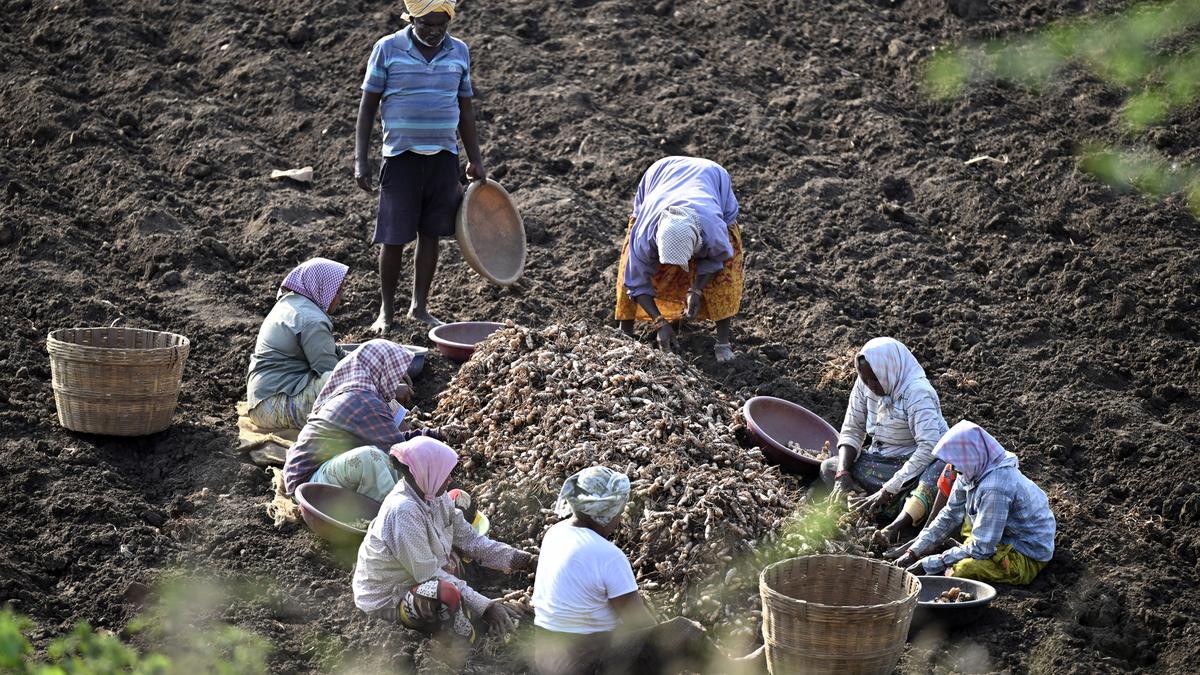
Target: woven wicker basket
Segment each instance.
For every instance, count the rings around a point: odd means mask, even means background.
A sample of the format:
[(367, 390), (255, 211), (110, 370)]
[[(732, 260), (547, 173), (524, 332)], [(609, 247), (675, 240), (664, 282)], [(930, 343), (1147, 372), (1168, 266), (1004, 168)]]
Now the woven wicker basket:
[(61, 329), (50, 333), (46, 342), (51, 361), (52, 383), (60, 424), (68, 429), (79, 432), (123, 436), (136, 436), (159, 432), (169, 427), (177, 405), (184, 363), (189, 351), (190, 341), (184, 336), (159, 331), (109, 327)]
[(760, 575), (760, 592), (763, 602), (763, 627), (768, 668), (773, 675), (789, 673), (891, 673), (901, 657), (921, 584), (915, 576), (895, 566), (862, 557), (822, 555), (788, 559), (768, 566)]

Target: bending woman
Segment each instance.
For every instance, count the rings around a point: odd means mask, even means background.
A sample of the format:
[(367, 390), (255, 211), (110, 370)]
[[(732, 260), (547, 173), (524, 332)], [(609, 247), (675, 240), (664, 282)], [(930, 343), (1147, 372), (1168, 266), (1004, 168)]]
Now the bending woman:
[(727, 170), (711, 160), (689, 157), (668, 157), (653, 163), (640, 180), (618, 269), (616, 317), (623, 331), (632, 336), (636, 319), (652, 321), (660, 348), (673, 349), (676, 341), (670, 321), (699, 319), (716, 321), (715, 359), (719, 362), (730, 361), (734, 355), (730, 342), (732, 320), (740, 308), (744, 278), (741, 228), (736, 224), (739, 208)]
[[(882, 337), (869, 340), (856, 356), (857, 379), (852, 391), (838, 441), (838, 455), (825, 460), (821, 466), (821, 475), (826, 484), (833, 487), (835, 494), (872, 493), (854, 506), (860, 509), (886, 511), (900, 495), (912, 488), (912, 493), (893, 522), (876, 533), (876, 542), (882, 545), (894, 543), (902, 527), (920, 524), (936, 498), (937, 481), (946, 463), (934, 460), (933, 448), (948, 428), (941, 411), (939, 398), (920, 365), (907, 347), (893, 338)], [(864, 449), (863, 442), (869, 433), (871, 444)]]
[(289, 273), (278, 290), (276, 303), (260, 327), (255, 348), (250, 360), (247, 382), (248, 417), (254, 424), (267, 429), (301, 428), (331, 371), (346, 354), (335, 342), (330, 315), (341, 303), (341, 288), (348, 269), (346, 265), (323, 258), (314, 258), (299, 265)]
[(510, 629), (519, 614), (515, 607), (482, 596), (461, 579), (461, 556), (466, 556), (484, 566), (507, 573), (533, 568), (535, 556), (477, 533), (465, 519), (446, 492), (459, 457), (449, 446), (431, 438), (419, 438), (391, 447), (391, 453), (399, 460), (401, 478), (386, 498), (360, 546), (352, 584), (356, 607), (369, 615), (396, 622), (428, 634), (475, 641), (477, 620), (481, 619), (497, 633)]
[[(965, 420), (955, 425), (939, 442), (934, 453), (939, 460), (952, 464), (959, 473), (947, 505), (895, 564), (916, 573), (941, 574), (949, 568), (949, 575), (989, 582), (1026, 585), (1030, 583), (1053, 556), (1056, 521), (1044, 492), (1020, 471), (1018, 457), (1006, 450), (982, 427)], [(935, 555), (921, 556), (935, 549), (947, 537), (957, 532), (960, 527), (967, 538), (964, 544)]]
[(404, 412), (402, 405), (394, 414), (389, 403), (394, 400), (407, 401), (411, 396), (411, 387), (406, 373), (414, 355), (401, 346), (386, 340), (376, 339), (367, 342), (338, 363), (314, 404), (313, 409), (296, 442), (287, 452), (284, 475), (287, 492), (291, 494), (302, 484), (309, 481), (338, 485), (382, 501), (398, 480), (399, 468), (384, 449), (419, 435), (439, 436), (436, 430), (405, 431), (401, 429)]

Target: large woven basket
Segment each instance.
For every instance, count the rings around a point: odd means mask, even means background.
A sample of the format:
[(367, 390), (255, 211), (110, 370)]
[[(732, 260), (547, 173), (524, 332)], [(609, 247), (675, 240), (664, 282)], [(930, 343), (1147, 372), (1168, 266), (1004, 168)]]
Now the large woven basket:
[(50, 333), (46, 342), (51, 362), (52, 384), (60, 425), (77, 432), (123, 436), (136, 436), (159, 432), (169, 427), (177, 405), (184, 363), (191, 345), (186, 337), (172, 333), (128, 328), (102, 327), (61, 329)]
[(902, 655), (920, 588), (919, 579), (902, 569), (873, 559), (850, 556), (822, 555), (788, 559), (768, 566), (760, 575), (760, 593), (763, 603), (763, 628), (768, 668), (773, 675), (793, 673), (891, 673)]

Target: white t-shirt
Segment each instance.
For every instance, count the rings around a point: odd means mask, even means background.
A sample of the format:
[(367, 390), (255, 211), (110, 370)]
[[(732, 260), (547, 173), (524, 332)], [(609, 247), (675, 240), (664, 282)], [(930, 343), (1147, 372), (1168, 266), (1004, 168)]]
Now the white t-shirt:
[(614, 630), (620, 623), (608, 600), (639, 590), (629, 560), (616, 546), (589, 528), (573, 527), (568, 519), (556, 524), (547, 531), (540, 548), (532, 602), (535, 612), (535, 625), (544, 629), (559, 632), (587, 634)]

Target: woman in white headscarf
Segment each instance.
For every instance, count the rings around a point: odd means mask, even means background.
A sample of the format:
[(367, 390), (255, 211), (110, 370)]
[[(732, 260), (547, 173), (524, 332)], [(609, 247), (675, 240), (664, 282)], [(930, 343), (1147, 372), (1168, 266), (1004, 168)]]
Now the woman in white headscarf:
[[(934, 454), (937, 459), (954, 466), (958, 473), (948, 504), (895, 563), (919, 574), (941, 574), (948, 569), (951, 576), (981, 580), (992, 583), (1029, 584), (1053, 556), (1056, 521), (1044, 492), (1020, 471), (1018, 458), (999, 444), (985, 429), (964, 419), (950, 429), (937, 444)], [(961, 526), (968, 536), (965, 543), (938, 554), (928, 555)]]
[[(855, 493), (870, 495), (852, 505), (859, 509), (893, 515), (897, 498), (907, 492), (911, 493), (892, 523), (876, 533), (876, 541), (883, 546), (894, 543), (904, 526), (920, 524), (936, 498), (938, 478), (946, 464), (933, 458), (933, 448), (948, 428), (941, 411), (939, 398), (921, 366), (905, 345), (889, 336), (869, 340), (855, 357), (858, 377), (852, 390), (838, 441), (838, 454), (822, 462), (821, 474), (825, 483), (833, 488), (835, 495)], [(872, 442), (863, 448), (864, 440), (869, 434)]]
[(619, 527), (631, 487), (627, 475), (599, 466), (582, 470), (566, 479), (555, 507), (558, 514), (568, 518), (549, 528), (542, 542), (535, 579), (533, 602), (535, 612), (534, 671), (540, 675), (559, 675), (607, 672), (632, 672), (645, 673), (698, 671), (714, 665), (713, 657), (720, 658), (700, 624), (681, 617), (659, 624), (646, 610), (631, 565), (623, 552), (609, 540)]
[(666, 157), (654, 163), (640, 180), (618, 269), (616, 318), (624, 331), (632, 335), (636, 320), (650, 321), (662, 349), (674, 349), (676, 341), (671, 322), (683, 319), (716, 321), (715, 360), (725, 363), (734, 357), (730, 341), (732, 320), (740, 308), (744, 279), (741, 228), (736, 224), (739, 208), (727, 170), (711, 160), (689, 157)]

